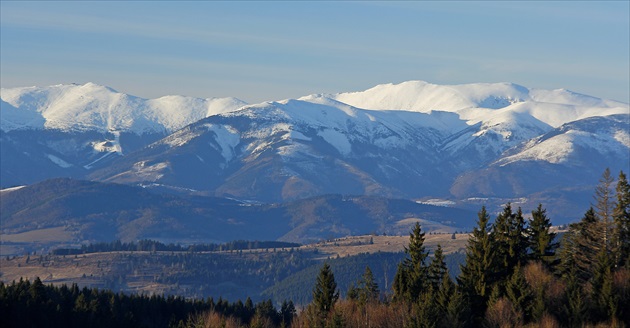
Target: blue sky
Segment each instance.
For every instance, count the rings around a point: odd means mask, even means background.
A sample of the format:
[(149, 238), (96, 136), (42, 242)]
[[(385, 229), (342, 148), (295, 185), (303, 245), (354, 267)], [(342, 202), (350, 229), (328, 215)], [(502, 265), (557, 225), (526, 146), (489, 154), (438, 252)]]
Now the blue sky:
[(94, 82), (134, 95), (150, 98), (171, 94), (205, 97), (233, 96), (251, 102), (299, 97), (307, 94), (363, 90), (382, 83), (422, 80), (438, 84), (453, 84), (483, 82), (512, 82), (533, 88), (564, 88), (595, 96), (630, 102), (630, 9), (628, 1), (604, 2), (535, 1), (517, 2), (287, 2), (283, 1), (225, 2), (171, 2), (163, 1), (111, 2), (1, 1), (0, 6), (0, 76), (2, 87)]

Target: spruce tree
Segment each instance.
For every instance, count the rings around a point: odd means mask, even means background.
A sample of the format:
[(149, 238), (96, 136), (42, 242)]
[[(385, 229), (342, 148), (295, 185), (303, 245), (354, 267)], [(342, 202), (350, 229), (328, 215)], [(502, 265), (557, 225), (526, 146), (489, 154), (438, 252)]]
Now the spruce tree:
[(576, 270), (575, 276), (582, 283), (588, 281), (593, 275), (594, 263), (598, 253), (602, 246), (602, 240), (598, 238), (600, 234), (600, 226), (594, 210), (591, 206), (587, 211), (579, 222), (570, 224), (568, 231), (563, 239), (563, 243), (560, 254), (560, 265), (559, 270), (562, 275), (566, 275), (574, 266)]
[[(401, 261), (398, 265), (396, 273), (392, 284), (393, 294), (393, 301), (407, 301), (412, 297), (409, 295), (408, 282), (408, 271)], [(358, 296), (358, 292), (356, 295)]]
[(426, 263), (426, 259), (429, 255), (424, 246), (425, 234), (421, 228), (420, 224), (416, 223), (410, 234), (408, 247), (405, 247), (405, 252), (410, 256), (403, 260), (402, 264), (398, 268), (394, 282), (394, 298), (398, 300), (406, 300), (410, 302), (415, 302), (419, 297), (423, 293), (427, 290), (428, 270)]
[(503, 212), (499, 214), (493, 225), (492, 232), (494, 237), (498, 260), (496, 271), (496, 281), (502, 288), (512, 274), (515, 266), (524, 264), (526, 260), (528, 243), (525, 227), (525, 222), (520, 207), (516, 213), (512, 212), (511, 204), (509, 202), (504, 208)]
[(516, 311), (520, 311), (523, 315), (524, 321), (528, 321), (530, 317), (533, 298), (533, 295), (526, 281), (520, 266), (519, 264), (514, 270), (512, 275), (506, 284), (506, 296), (508, 300), (510, 300)]
[(613, 221), (612, 216), (615, 205), (614, 202), (614, 194), (612, 187), (614, 180), (607, 167), (600, 179), (599, 184), (596, 186), (594, 198), (595, 202), (594, 206), (597, 220), (597, 224), (595, 232), (600, 242), (599, 247), (604, 247), (609, 254), (612, 250), (613, 238), (612, 239)]
[(365, 271), (358, 283), (350, 288), (348, 292), (348, 298), (356, 300), (362, 305), (371, 302), (378, 301), (380, 293), (378, 285), (375, 280), (372, 271), (367, 265)]
[(415, 317), (412, 322), (411, 327), (426, 328), (436, 328), (440, 318), (440, 312), (437, 304), (435, 301), (435, 293), (432, 287), (429, 285), (426, 291), (421, 294), (413, 308), (415, 313)]
[(630, 185), (625, 174), (621, 171), (618, 178), (616, 188), (616, 204), (613, 212), (614, 230), (614, 237), (613, 241), (614, 245), (614, 263), (615, 267), (622, 267), (627, 264), (625, 263), (630, 257)]
[(512, 262), (514, 265), (518, 265), (522, 266), (526, 263), (529, 244), (528, 240), (527, 229), (525, 225), (525, 218), (524, 220), (522, 209), (519, 207), (511, 223), (510, 240), (510, 255), (512, 258)]
[(456, 291), (456, 286), (448, 274), (448, 272), (446, 272), (441, 280), (441, 282), (436, 292), (435, 301), (441, 314), (444, 315), (448, 311), (449, 303), (451, 299)]
[(321, 269), (317, 278), (316, 284), (313, 290), (313, 303), (318, 311), (325, 314), (331, 311), (339, 297), (339, 293), (337, 289), (337, 284), (335, 281), (334, 275), (328, 263), (325, 263)]
[(548, 312), (547, 305), (545, 301), (546, 299), (545, 288), (546, 286), (541, 284), (540, 286), (535, 289), (532, 293), (531, 314), (531, 318), (533, 322), (540, 322), (544, 314)]
[(603, 320), (612, 318), (616, 313), (616, 303), (615, 296), (612, 289), (612, 271), (611, 273), (612, 264), (610, 255), (603, 249), (601, 249), (598, 254), (595, 262), (595, 266), (593, 270), (593, 276), (591, 280), (591, 299), (593, 311), (591, 311), (595, 320)]
[(539, 204), (536, 210), (532, 212), (532, 216), (530, 220), (527, 234), (529, 247), (529, 258), (534, 261), (542, 262), (548, 269), (552, 270), (554, 264), (555, 252), (559, 245), (555, 240), (556, 234), (550, 231), (551, 226), (551, 222), (546, 215), (546, 209), (543, 209), (542, 204)]
[[(515, 215), (512, 210), (510, 203), (507, 203), (501, 213), (497, 217), (493, 223), (491, 233), (494, 242), (492, 247), (495, 249), (497, 261), (495, 265), (495, 281), (503, 287), (505, 282), (511, 274), (514, 265), (513, 256), (510, 255), (511, 251), (510, 249), (512, 244), (511, 237), (512, 223), (514, 220)], [(499, 296), (503, 296), (502, 288), (499, 288)]]
[(444, 256), (443, 251), (440, 244), (438, 244), (428, 268), (428, 276), (429, 282), (433, 288), (436, 292), (440, 287), (441, 283), (448, 271), (446, 265)]
[(291, 323), (297, 312), (296, 311), (293, 301), (289, 300), (288, 303), (285, 299), (281, 305), (280, 314), (283, 326), (287, 327), (291, 326)]
[(459, 289), (455, 288), (449, 300), (448, 305), (439, 326), (445, 328), (461, 328), (469, 326), (470, 313), (470, 309), (466, 302), (462, 293)]
[(563, 234), (558, 252), (557, 253), (556, 260), (558, 264), (555, 269), (556, 275), (560, 277), (565, 278), (570, 274), (571, 270), (575, 270), (576, 262), (576, 254), (578, 250), (578, 241), (577, 243), (578, 234), (575, 229), (575, 225), (570, 225), (568, 231)]
[(474, 322), (471, 324), (479, 324), (483, 318), (487, 307), (487, 303), (492, 286), (494, 282), (495, 258), (495, 251), (493, 248), (493, 235), (489, 233), (489, 218), (484, 205), (478, 214), (478, 218), (477, 227), (474, 228), (472, 234), (469, 238), (466, 250), (466, 259), (464, 264), (460, 267), (461, 271), (460, 275), (457, 279), (460, 287), (469, 305)]
[(577, 268), (573, 267), (566, 275), (564, 278), (566, 282), (565, 294), (564, 298), (565, 300), (562, 313), (562, 321), (568, 323), (568, 327), (581, 327), (588, 319), (588, 310), (587, 305), (578, 276)]

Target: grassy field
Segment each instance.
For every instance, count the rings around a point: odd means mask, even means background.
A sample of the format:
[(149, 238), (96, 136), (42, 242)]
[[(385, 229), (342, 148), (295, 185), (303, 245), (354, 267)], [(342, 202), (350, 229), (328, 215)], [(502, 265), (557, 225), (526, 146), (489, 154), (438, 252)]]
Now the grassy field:
[[(174, 252), (112, 252), (62, 256), (42, 255), (20, 256), (5, 256), (0, 259), (0, 279), (5, 282), (17, 280), (21, 277), (32, 279), (39, 276), (43, 282), (59, 284), (75, 282), (84, 285), (102, 287), (106, 285), (106, 280), (122, 275), (127, 276), (127, 284), (131, 289), (141, 292), (160, 292), (170, 288), (154, 282), (154, 276), (161, 274), (160, 268), (147, 265), (129, 274), (124, 264), (134, 257), (146, 262), (143, 257), (150, 256), (173, 256)], [(315, 260), (351, 256), (363, 253), (390, 252), (402, 252), (407, 244), (410, 237), (392, 236), (375, 236), (367, 235), (341, 238), (314, 244), (303, 245), (299, 249)], [(430, 251), (440, 244), (447, 254), (465, 249), (468, 234), (457, 234), (453, 240), (451, 234), (426, 234), (425, 239), (425, 244)], [(261, 249), (257, 250), (244, 251), (245, 256), (261, 259), (277, 252), (289, 252), (289, 249), (279, 249), (275, 250)], [(50, 239), (63, 233), (56, 229), (45, 229), (50, 231)], [(234, 256), (224, 251), (205, 254), (222, 254), (226, 256)], [(20, 241), (22, 236), (12, 235), (12, 241)], [(46, 238), (44, 229), (38, 231), (42, 239)], [(32, 238), (34, 232), (30, 232), (28, 237)]]
[[(338, 256), (342, 257), (356, 255), (362, 253), (389, 252), (402, 252), (407, 245), (409, 240), (409, 236), (353, 236), (302, 246), (304, 249), (317, 249), (322, 259), (329, 257), (334, 257)], [(453, 234), (427, 234), (425, 237), (425, 244), (430, 251), (440, 244), (445, 254), (451, 253), (465, 249), (468, 238), (468, 234), (456, 234), (454, 239), (452, 239)]]
[(70, 232), (66, 231), (65, 227), (55, 227), (53, 228), (48, 228), (30, 231), (22, 233), (12, 234), (1, 234), (0, 237), (3, 242), (16, 243), (38, 243), (61, 242), (66, 242), (72, 239), (72, 235)]
[(56, 246), (67, 247), (76, 245), (73, 234), (64, 227), (55, 227), (51, 228), (44, 228), (21, 233), (9, 234), (6, 233), (0, 234), (0, 255), (5, 257), (8, 256), (25, 255), (35, 250), (39, 253), (46, 252)]

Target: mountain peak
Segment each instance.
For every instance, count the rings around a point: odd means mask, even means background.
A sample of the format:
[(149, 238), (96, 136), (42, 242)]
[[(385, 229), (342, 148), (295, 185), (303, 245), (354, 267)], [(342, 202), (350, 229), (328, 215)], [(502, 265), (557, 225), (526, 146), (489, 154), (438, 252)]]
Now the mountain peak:
[(246, 103), (235, 98), (211, 98), (205, 99), (181, 96), (167, 96), (155, 99), (146, 99), (118, 92), (112, 88), (91, 82), (83, 84), (61, 84), (45, 87), (34, 87), (2, 89), (1, 117), (0, 128), (5, 131), (20, 129), (53, 129), (67, 131), (98, 131), (102, 132), (113, 131), (131, 132), (137, 134), (171, 132), (205, 117), (232, 111), (242, 107)]

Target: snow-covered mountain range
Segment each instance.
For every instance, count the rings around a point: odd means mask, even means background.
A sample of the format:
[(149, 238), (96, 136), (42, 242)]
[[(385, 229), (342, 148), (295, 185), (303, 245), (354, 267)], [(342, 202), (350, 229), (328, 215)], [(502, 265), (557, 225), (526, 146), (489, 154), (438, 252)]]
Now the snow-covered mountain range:
[(163, 188), (266, 201), (281, 201), (328, 193), (361, 194), (420, 199), (439, 198), (461, 203), (518, 200), (528, 203), (563, 198), (573, 205), (584, 200), (604, 168), (628, 171), (630, 160), (630, 112), (628, 104), (579, 94), (566, 90), (539, 90), (508, 83), (453, 85), (434, 85), (419, 80), (397, 84), (384, 84), (361, 92), (311, 95), (300, 98), (248, 105), (234, 98), (204, 99), (171, 96), (148, 100), (116, 92), (109, 88), (93, 84), (27, 88), (2, 89), (0, 140), (2, 144), (2, 187), (34, 182), (47, 177), (69, 176)]
[(172, 132), (202, 118), (235, 110), (247, 103), (235, 98), (217, 98), (203, 99), (180, 96), (166, 96), (155, 99), (145, 99), (118, 92), (110, 88), (92, 83), (81, 85), (72, 84), (43, 87), (33, 87), (1, 89), (2, 105), (2, 117), (0, 127), (4, 132), (19, 129), (54, 129), (68, 132), (85, 131), (107, 132), (112, 131), (131, 132), (136, 134)]

